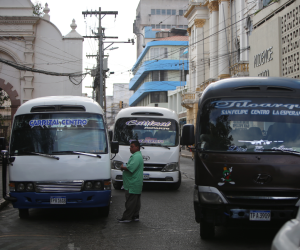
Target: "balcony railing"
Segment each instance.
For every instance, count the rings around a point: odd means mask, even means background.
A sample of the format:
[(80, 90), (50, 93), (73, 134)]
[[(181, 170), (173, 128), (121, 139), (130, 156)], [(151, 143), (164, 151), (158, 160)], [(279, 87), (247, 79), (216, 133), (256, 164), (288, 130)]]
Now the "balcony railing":
[(197, 93), (195, 92), (187, 92), (182, 95), (182, 101), (181, 105), (184, 107), (189, 109), (193, 107), (193, 104), (197, 101), (196, 99)]
[(231, 75), (234, 76), (249, 76), (249, 63), (247, 62), (241, 62), (237, 63), (230, 67)]

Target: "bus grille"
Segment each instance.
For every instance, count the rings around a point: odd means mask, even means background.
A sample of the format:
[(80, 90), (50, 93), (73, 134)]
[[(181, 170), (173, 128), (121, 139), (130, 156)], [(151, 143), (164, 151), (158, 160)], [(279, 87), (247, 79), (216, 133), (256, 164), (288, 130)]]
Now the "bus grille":
[(166, 164), (154, 164), (144, 163), (144, 171), (160, 171), (164, 168)]
[(83, 181), (81, 180), (77, 181), (69, 181), (49, 182), (36, 182), (35, 185), (35, 189), (37, 193), (55, 193), (74, 192), (80, 192), (82, 188), (83, 184)]

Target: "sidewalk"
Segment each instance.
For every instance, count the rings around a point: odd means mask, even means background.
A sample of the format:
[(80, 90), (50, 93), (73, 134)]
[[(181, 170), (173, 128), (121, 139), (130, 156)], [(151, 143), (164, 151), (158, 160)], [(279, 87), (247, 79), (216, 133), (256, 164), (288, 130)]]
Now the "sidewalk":
[(2, 162), (0, 159), (0, 210), (8, 204), (9, 202), (3, 199), (2, 188)]
[(181, 157), (192, 158), (192, 152), (190, 152), (190, 151), (186, 149), (182, 149), (181, 152)]

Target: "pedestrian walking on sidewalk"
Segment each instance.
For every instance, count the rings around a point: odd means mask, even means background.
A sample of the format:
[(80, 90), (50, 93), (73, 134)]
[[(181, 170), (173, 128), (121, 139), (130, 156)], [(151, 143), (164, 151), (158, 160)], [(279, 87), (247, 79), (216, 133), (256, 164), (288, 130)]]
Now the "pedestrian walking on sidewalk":
[(143, 172), (144, 164), (142, 155), (140, 151), (140, 145), (139, 141), (132, 141), (130, 145), (130, 151), (132, 154), (126, 166), (125, 167), (123, 163), (121, 166), (121, 170), (123, 171), (123, 184), (125, 192), (125, 196), (126, 200), (125, 205), (126, 210), (124, 212), (122, 218), (118, 219), (119, 222), (124, 222), (139, 221), (139, 213), (141, 206), (141, 195), (143, 184)]

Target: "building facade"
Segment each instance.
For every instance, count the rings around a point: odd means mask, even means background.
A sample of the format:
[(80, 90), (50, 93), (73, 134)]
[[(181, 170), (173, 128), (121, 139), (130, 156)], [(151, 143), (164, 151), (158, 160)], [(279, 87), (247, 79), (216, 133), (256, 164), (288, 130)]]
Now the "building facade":
[(69, 77), (48, 75), (40, 73), (34, 73), (27, 69), (20, 70), (10, 66), (7, 62), (20, 66), (48, 72), (63, 73), (82, 73), (82, 49), (83, 37), (76, 32), (76, 25), (75, 20), (71, 21), (66, 25), (71, 25), (70, 32), (64, 37), (56, 26), (50, 21), (49, 8), (46, 3), (43, 17), (33, 16), (33, 5), (30, 0), (15, 1), (7, 0), (0, 0), (0, 34), (1, 38), (0, 43), (0, 57), (2, 61), (0, 64), (0, 88), (4, 90), (8, 95), (11, 101), (11, 117), (12, 119), (18, 107), (23, 103), (31, 99), (44, 96), (57, 95), (76, 95), (81, 96), (82, 90), (82, 86), (80, 82), (75, 84), (70, 81)]
[(189, 0), (140, 0), (140, 1), (136, 10), (136, 18), (133, 24), (133, 32), (136, 36), (137, 50), (137, 58), (139, 57), (147, 43), (151, 41), (153, 37), (148, 33), (146, 32), (145, 27), (150, 27), (154, 30), (160, 31), (163, 30), (170, 30), (173, 28), (183, 29), (187, 29), (188, 23), (186, 19), (183, 15), (188, 6)]
[(182, 101), (182, 105), (187, 108), (187, 123), (196, 124), (196, 119), (198, 107), (198, 100), (205, 88), (211, 83), (225, 78), (232, 77), (249, 76), (249, 38), (253, 28), (252, 21), (254, 13), (264, 6), (268, 4), (268, 0), (199, 0), (190, 0), (187, 10), (184, 14), (188, 21), (189, 45), (189, 58), (190, 62), (189, 83), (187, 86), (187, 91), (183, 96)]
[(127, 83), (114, 83), (113, 86), (113, 95), (111, 96), (106, 96), (106, 119), (108, 128), (111, 129), (115, 122), (115, 117), (119, 111), (123, 108), (129, 107), (129, 99), (133, 92), (129, 90), (129, 84)]
[(176, 90), (176, 87), (182, 87), (186, 85), (186, 77), (189, 67), (187, 58), (189, 54), (184, 52), (188, 47), (188, 36), (171, 36), (173, 37), (157, 38), (153, 42), (148, 42), (145, 48), (139, 57), (132, 69), (134, 75), (129, 84), (129, 89), (134, 91), (134, 94), (129, 98), (129, 106), (144, 106), (163, 107), (168, 108), (168, 91), (172, 90)]
[[(250, 76), (257, 76), (266, 77), (270, 76), (275, 77), (279, 77), (300, 78), (299, 58), (300, 48), (300, 0), (281, 0), (283, 1), (273, 2), (270, 8), (264, 8), (253, 17), (253, 31), (250, 37), (250, 49), (249, 66)], [(260, 42), (258, 43), (258, 38)]]

